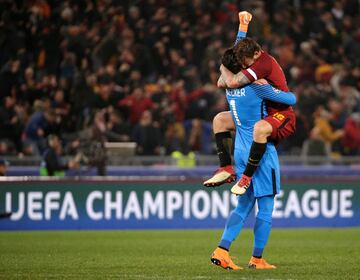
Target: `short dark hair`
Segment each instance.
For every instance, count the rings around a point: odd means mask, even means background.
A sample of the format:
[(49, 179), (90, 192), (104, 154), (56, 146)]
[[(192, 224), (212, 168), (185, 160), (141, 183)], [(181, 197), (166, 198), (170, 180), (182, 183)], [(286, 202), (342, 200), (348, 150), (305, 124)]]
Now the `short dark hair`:
[(238, 73), (241, 69), (241, 67), (237, 59), (234, 51), (233, 48), (230, 48), (225, 51), (222, 57), (222, 64), (233, 73)]
[(254, 55), (256, 51), (261, 51), (261, 47), (260, 46), (256, 41), (251, 38), (247, 37), (245, 37), (237, 43), (234, 47), (234, 51), (236, 55), (237, 60), (240, 62), (241, 62), (246, 58), (252, 58)]

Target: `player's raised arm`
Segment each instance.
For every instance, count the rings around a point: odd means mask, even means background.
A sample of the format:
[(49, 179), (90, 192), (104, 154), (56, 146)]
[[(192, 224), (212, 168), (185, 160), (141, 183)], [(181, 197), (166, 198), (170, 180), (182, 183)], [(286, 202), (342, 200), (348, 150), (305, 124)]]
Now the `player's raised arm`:
[(243, 11), (238, 13), (239, 19), (239, 25), (238, 32), (236, 38), (235, 44), (237, 44), (241, 39), (246, 37), (248, 29), (248, 26), (252, 18), (252, 14), (246, 11)]
[(263, 99), (271, 101), (285, 104), (290, 106), (296, 104), (296, 96), (291, 92), (286, 92), (276, 89), (270, 85), (268, 84), (262, 85), (256, 84), (252, 84), (251, 86), (254, 90), (255, 94), (259, 97)]
[[(235, 42), (235, 46), (242, 38), (245, 38), (247, 34), (248, 26), (252, 18), (252, 14), (246, 11), (243, 11), (238, 13), (239, 19), (239, 26), (238, 31)], [(228, 87), (225, 81), (225, 78), (221, 75), (218, 80), (217, 85), (220, 88), (226, 88)]]
[[(223, 76), (222, 73), (219, 79), (218, 83), (218, 87), (224, 88), (228, 87), (231, 88), (235, 88), (240, 87), (249, 83), (250, 82), (249, 80), (243, 73), (239, 72), (239, 73), (235, 75), (230, 71), (229, 72), (231, 73), (228, 73)], [(252, 14), (246, 11), (243, 11), (238, 13), (239, 19), (239, 25), (238, 32), (236, 38), (235, 45), (242, 39), (246, 37), (248, 29), (248, 27), (252, 18)], [(231, 78), (235, 79), (239, 81), (232, 81)], [(230, 78), (227, 83), (227, 78), (229, 79)], [(230, 86), (229, 84), (233, 85), (234, 86)], [(235, 76), (238, 75), (237, 77)]]

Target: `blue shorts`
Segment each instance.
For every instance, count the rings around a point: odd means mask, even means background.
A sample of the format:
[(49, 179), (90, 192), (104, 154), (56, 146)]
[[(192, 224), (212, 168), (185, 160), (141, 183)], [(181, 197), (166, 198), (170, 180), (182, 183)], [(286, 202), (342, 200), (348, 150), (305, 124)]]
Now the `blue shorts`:
[[(280, 174), (278, 156), (276, 150), (272, 149), (267, 149), (259, 165), (252, 178), (252, 184), (254, 191), (254, 196), (259, 197), (278, 194), (280, 190)], [(235, 164), (237, 177), (240, 178), (245, 169), (248, 160), (249, 154), (249, 150), (237, 149), (235, 147), (234, 154)]]

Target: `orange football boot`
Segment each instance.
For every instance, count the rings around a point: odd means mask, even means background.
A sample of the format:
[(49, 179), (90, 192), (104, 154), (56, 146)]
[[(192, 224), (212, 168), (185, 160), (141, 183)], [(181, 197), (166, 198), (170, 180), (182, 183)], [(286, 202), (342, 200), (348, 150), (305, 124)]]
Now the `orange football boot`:
[(265, 259), (261, 258), (259, 258), (251, 257), (251, 258), (248, 265), (249, 268), (258, 269), (275, 269), (276, 267), (276, 266), (269, 264)]
[(243, 269), (243, 268), (234, 264), (229, 254), (229, 252), (223, 249), (218, 247), (218, 249), (217, 247), (213, 253), (212, 252), (211, 261), (212, 263), (225, 269), (238, 270)]

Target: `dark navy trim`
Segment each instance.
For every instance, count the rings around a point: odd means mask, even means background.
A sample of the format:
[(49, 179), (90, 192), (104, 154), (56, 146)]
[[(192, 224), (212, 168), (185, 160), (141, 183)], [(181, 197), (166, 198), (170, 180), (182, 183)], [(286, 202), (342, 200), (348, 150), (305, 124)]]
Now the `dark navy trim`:
[(282, 129), (290, 120), (290, 118), (286, 118), (282, 124), (278, 127), (278, 130)]
[(276, 188), (276, 176), (275, 171), (272, 167), (272, 179), (273, 195), (275, 195), (277, 193)]

